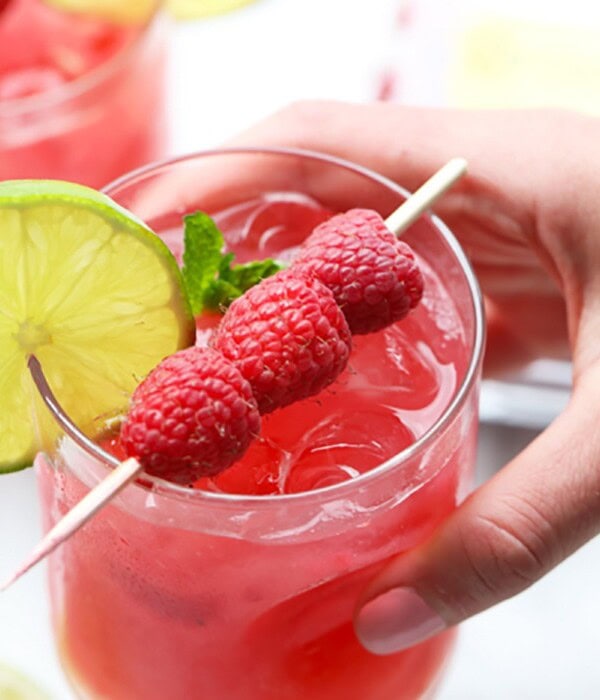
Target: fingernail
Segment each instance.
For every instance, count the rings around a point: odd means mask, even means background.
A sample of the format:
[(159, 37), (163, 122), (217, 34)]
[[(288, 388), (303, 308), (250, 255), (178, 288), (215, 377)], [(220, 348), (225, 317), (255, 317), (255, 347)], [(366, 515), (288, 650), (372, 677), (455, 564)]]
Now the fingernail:
[(423, 600), (412, 588), (394, 588), (367, 602), (355, 617), (355, 629), (358, 639), (367, 650), (374, 654), (385, 655), (400, 651), (421, 642), (445, 629), (447, 625), (439, 615), (430, 607)]

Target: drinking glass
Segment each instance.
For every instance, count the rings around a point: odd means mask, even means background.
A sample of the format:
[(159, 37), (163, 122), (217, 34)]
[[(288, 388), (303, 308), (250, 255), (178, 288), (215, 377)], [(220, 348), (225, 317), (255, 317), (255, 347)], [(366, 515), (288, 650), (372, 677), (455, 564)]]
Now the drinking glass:
[[(129, 486), (49, 559), (49, 577), (53, 623), (62, 664), (79, 697), (91, 700), (227, 699), (232, 700), (391, 700), (424, 697), (433, 691), (453, 645), (455, 631), (448, 631), (403, 652), (386, 657), (369, 654), (356, 640), (352, 621), (357, 600), (369, 581), (391, 558), (420, 544), (456, 507), (470, 490), (476, 449), (477, 401), (483, 338), (482, 306), (477, 283), (465, 256), (449, 229), (436, 217), (424, 216), (404, 234), (424, 264), (436, 271), (441, 288), (428, 288), (422, 303), (433, 350), (453, 368), (430, 382), (424, 424), (416, 439), (363, 472), (341, 477), (340, 465), (313, 463), (300, 486), (265, 495), (184, 488), (149, 476)], [(202, 153), (141, 169), (111, 184), (105, 192), (146, 221), (178, 253), (182, 216), (199, 209), (212, 213), (229, 212), (220, 222), (230, 245), (240, 247), (233, 221), (247, 218), (258, 200), (269, 205), (255, 216), (244, 244), (261, 253), (281, 234), (298, 243), (315, 211), (371, 206), (387, 216), (406, 198), (407, 192), (392, 182), (361, 167), (328, 156), (293, 150), (238, 149)], [(294, 430), (311, 410), (327, 421), (328, 401), (338, 400), (333, 429), (352, 417), (356, 431), (375, 435), (381, 428), (374, 415), (363, 413), (370, 389), (355, 382), (364, 371), (382, 392), (403, 390), (394, 384), (388, 347), (364, 345), (356, 339), (362, 369), (355, 368), (339, 397), (312, 398), (268, 416), (282, 432)], [(64, 435), (52, 449), (38, 455), (36, 462), (45, 526), (49, 527), (107, 474), (110, 466)], [(273, 207), (279, 207), (280, 225), (273, 225)]]

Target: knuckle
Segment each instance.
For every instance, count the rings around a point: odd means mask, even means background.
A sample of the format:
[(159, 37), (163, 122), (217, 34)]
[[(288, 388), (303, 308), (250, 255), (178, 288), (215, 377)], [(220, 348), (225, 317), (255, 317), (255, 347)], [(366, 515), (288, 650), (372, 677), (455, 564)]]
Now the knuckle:
[(491, 596), (496, 600), (508, 597), (526, 588), (536, 581), (563, 558), (555, 529), (541, 509), (533, 503), (521, 497), (505, 497), (492, 514), (480, 514), (463, 529), (461, 535), (465, 555), (477, 581), (476, 598), (487, 598)]
[(315, 127), (321, 126), (328, 120), (335, 109), (335, 102), (326, 100), (306, 99), (295, 101), (283, 108), (278, 114), (278, 118), (289, 124), (294, 129), (299, 133), (303, 133)]

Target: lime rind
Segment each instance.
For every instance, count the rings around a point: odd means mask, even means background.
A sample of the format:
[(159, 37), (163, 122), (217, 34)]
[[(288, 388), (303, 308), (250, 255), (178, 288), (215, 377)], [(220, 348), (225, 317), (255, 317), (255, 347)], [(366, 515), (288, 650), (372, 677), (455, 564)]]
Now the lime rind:
[(95, 213), (104, 213), (108, 221), (117, 221), (124, 229), (138, 236), (143, 228), (149, 235), (146, 242), (165, 258), (165, 262), (169, 265), (175, 277), (179, 278), (182, 285), (180, 268), (169, 249), (162, 239), (158, 236), (140, 219), (106, 195), (86, 186), (58, 180), (8, 180), (0, 182), (0, 206), (5, 208), (9, 205), (27, 207), (34, 201), (41, 203), (54, 201), (58, 198), (65, 204), (70, 204), (87, 209), (93, 202)]
[(52, 444), (59, 432), (35, 391), (26, 366), (28, 354), (36, 353), (50, 384), (67, 413), (92, 437), (102, 431), (107, 419), (126, 410), (128, 398), (140, 379), (168, 354), (194, 343), (195, 327), (178, 264), (163, 241), (144, 224), (102, 194), (83, 186), (55, 181), (8, 181), (0, 183), (0, 394), (0, 472), (15, 471), (30, 466), (39, 444)]

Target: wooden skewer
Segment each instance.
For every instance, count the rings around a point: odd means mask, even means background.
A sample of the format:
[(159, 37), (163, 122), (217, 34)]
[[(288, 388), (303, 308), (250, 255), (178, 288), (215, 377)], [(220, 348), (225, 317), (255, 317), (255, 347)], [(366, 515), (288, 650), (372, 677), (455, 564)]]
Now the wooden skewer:
[(138, 461), (133, 457), (120, 463), (118, 467), (110, 472), (98, 485), (84, 496), (41, 540), (17, 569), (0, 587), (0, 592), (5, 590), (29, 570), (47, 556), (69, 538), (96, 514), (108, 502), (140, 473), (141, 467)]
[(432, 176), (386, 219), (386, 226), (398, 236), (424, 212), (461, 177), (465, 174), (467, 167), (467, 161), (462, 158), (454, 158), (449, 161)]
[[(138, 461), (133, 458), (120, 462), (87, 438), (68, 418), (58, 403), (46, 381), (39, 363), (35, 357), (31, 356), (28, 363), (32, 376), (46, 405), (67, 434), (95, 456), (114, 467), (113, 471), (68, 512), (42, 539), (19, 567), (0, 587), (0, 591), (5, 590), (25, 573), (42, 560), (69, 538), (87, 522), (119, 492), (139, 475), (142, 469)], [(467, 162), (461, 158), (454, 158), (441, 168), (388, 217), (385, 223), (390, 230), (398, 236), (438, 199), (451, 186), (466, 172)]]
[(4, 591), (35, 565), (45, 558), (84, 525), (108, 502), (128, 484), (138, 476), (143, 469), (136, 459), (131, 458), (121, 462), (98, 446), (80, 431), (68, 417), (57, 400), (48, 384), (38, 360), (33, 354), (28, 360), (28, 366), (34, 382), (44, 402), (58, 423), (73, 440), (96, 457), (115, 468), (93, 489), (84, 496), (68, 513), (49, 530), (12, 575), (0, 585), (0, 592)]

